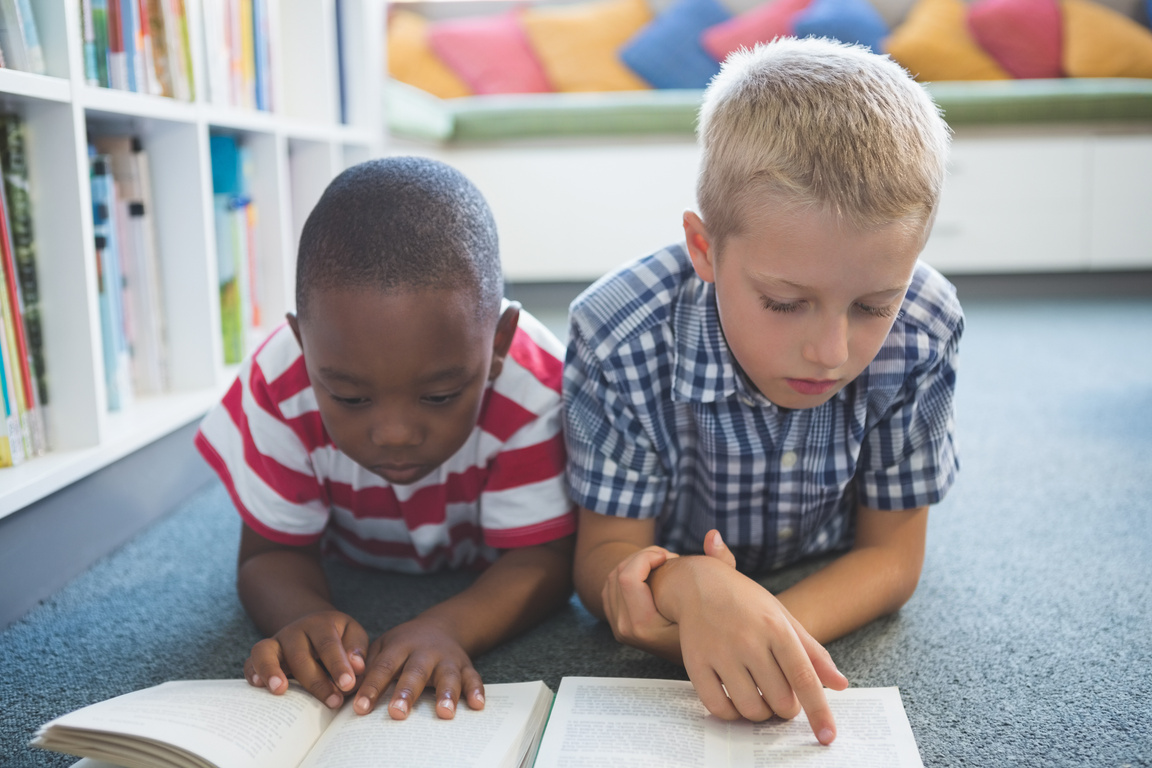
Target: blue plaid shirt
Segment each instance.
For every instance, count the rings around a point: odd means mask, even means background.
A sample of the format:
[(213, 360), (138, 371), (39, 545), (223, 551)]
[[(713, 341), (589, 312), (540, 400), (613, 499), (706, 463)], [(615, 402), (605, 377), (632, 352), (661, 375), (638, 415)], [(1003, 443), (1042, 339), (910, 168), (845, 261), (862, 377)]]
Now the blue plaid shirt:
[(898, 317), (877, 356), (858, 378), (820, 407), (794, 410), (775, 406), (746, 381), (735, 364), (721, 330), (712, 286), (696, 276), (684, 246), (674, 246), (632, 263), (599, 280), (573, 302), (563, 388), (572, 500), (593, 512), (636, 518), (657, 517), (657, 543), (679, 553), (700, 552), (705, 533), (716, 526), (744, 571), (753, 572), (852, 544), (856, 504), (887, 510), (910, 509), (939, 502), (953, 482), (959, 467), (954, 444), (953, 398), (958, 344), (964, 320), (953, 286), (931, 267), (919, 262)]

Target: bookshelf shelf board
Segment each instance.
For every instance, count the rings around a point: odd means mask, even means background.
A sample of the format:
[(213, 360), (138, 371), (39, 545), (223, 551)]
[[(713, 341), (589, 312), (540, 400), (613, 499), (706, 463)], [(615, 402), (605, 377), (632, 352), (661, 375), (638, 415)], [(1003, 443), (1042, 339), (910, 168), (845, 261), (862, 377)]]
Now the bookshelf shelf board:
[(208, 105), (201, 105), (201, 116), (212, 128), (231, 129), (245, 131), (272, 132), (281, 122), (274, 114), (262, 111), (237, 109)]
[(193, 104), (168, 98), (112, 89), (88, 86), (79, 87), (78, 101), (86, 110), (175, 121), (195, 122), (197, 116), (197, 107)]
[(72, 98), (72, 90), (71, 83), (66, 79), (34, 74), (6, 68), (0, 68), (0, 94), (11, 95), (61, 102), (69, 102)]
[(178, 393), (139, 400), (123, 412), (109, 415), (105, 435), (98, 446), (68, 451), (53, 451), (46, 455), (0, 471), (0, 519), (88, 475), (105, 467), (162, 437), (202, 417), (212, 405), (218, 401), (226, 390), (226, 385), (194, 392)]

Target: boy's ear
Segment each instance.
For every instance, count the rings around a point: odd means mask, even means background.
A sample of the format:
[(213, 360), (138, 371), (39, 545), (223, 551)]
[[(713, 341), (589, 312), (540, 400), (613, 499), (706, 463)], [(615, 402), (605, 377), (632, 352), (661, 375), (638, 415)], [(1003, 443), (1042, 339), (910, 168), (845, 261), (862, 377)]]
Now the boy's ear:
[(697, 214), (691, 211), (685, 211), (683, 217), (686, 245), (695, 271), (702, 280), (711, 283), (715, 281), (715, 252), (712, 246), (704, 223)]
[(502, 371), (503, 363), (509, 352), (518, 324), (521, 306), (518, 302), (510, 302), (499, 318), (494, 336), (492, 360), (488, 379), (491, 381), (498, 377)]
[(294, 313), (288, 312), (286, 315), (286, 319), (301, 349), (303, 349), (299, 328), (298, 319)]

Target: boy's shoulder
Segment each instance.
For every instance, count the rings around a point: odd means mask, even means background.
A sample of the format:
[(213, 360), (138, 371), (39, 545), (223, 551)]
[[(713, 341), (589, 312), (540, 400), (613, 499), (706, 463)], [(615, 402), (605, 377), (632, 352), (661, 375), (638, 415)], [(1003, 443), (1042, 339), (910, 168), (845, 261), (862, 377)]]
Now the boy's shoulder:
[(899, 322), (917, 329), (933, 338), (944, 341), (952, 338), (963, 330), (964, 316), (954, 285), (933, 267), (922, 261), (918, 261), (913, 276), (900, 311)]
[(573, 330), (594, 348), (617, 345), (659, 326), (672, 322), (676, 306), (685, 292), (704, 285), (694, 271), (690, 258), (683, 244), (675, 244), (623, 265), (596, 281), (573, 301), (570, 308), (570, 320)]
[[(542, 407), (541, 399), (548, 400), (548, 391), (558, 396), (561, 386), (564, 346), (547, 327), (527, 310), (521, 309), (517, 326), (505, 365), (493, 383), (493, 390), (516, 401), (528, 400)], [(521, 402), (526, 407), (530, 406), (529, 402)]]

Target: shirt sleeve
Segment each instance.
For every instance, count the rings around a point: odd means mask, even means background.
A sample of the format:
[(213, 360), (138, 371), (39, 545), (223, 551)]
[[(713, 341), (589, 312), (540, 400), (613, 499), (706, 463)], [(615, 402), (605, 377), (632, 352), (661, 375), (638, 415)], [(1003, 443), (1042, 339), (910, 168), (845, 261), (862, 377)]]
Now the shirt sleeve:
[[(482, 421), (486, 427), (504, 438), (499, 450), (488, 463), (486, 480), (480, 497), (480, 519), (486, 545), (500, 549), (515, 548), (546, 543), (574, 533), (576, 526), (575, 510), (568, 496), (565, 480), (566, 455), (562, 430), (559, 343), (532, 318), (525, 313), (501, 375), (490, 394)], [(548, 343), (555, 345), (554, 350), (541, 346)]]
[(931, 505), (940, 501), (954, 482), (959, 469), (955, 440), (954, 399), (959, 341), (963, 326), (961, 321), (947, 339), (934, 345), (925, 345), (923, 332), (909, 335), (905, 343), (911, 357), (913, 349), (936, 348), (921, 365), (916, 367), (884, 416), (866, 435), (862, 447), (858, 486), (860, 503), (878, 510), (902, 510)]
[(242, 365), (238, 376), (221, 401), (204, 418), (195, 439), (196, 447), (223, 482), (244, 522), (262, 536), (278, 543), (299, 546), (311, 543), (320, 538), (329, 520), (329, 512), (323, 490), (313, 470), (309, 452), (296, 431), (290, 426), (276, 403), (255, 356)]
[(654, 433), (655, 420), (648, 415), (659, 395), (654, 391), (662, 378), (661, 366), (667, 366), (670, 359), (666, 341), (653, 334), (647, 334), (613, 350), (606, 361), (599, 358), (577, 324), (573, 323), (564, 371), (563, 390), (565, 405), (564, 433), (569, 455), (568, 480), (573, 501), (578, 505), (597, 513), (632, 518), (652, 518), (663, 512), (669, 490), (669, 479)]

